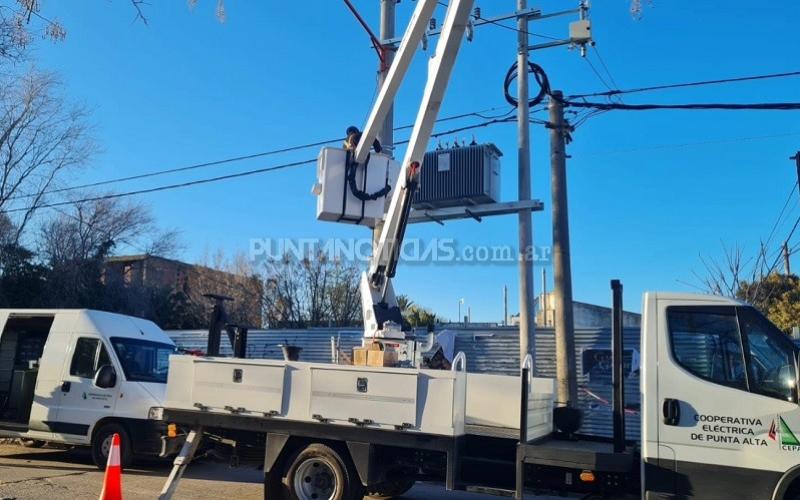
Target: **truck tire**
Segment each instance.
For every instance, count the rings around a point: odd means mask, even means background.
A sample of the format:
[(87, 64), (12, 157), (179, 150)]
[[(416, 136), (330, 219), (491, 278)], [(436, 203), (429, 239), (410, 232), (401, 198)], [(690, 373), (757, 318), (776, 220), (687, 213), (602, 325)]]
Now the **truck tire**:
[(370, 500), (386, 500), (400, 496), (407, 492), (413, 487), (416, 482), (414, 478), (396, 478), (374, 485), (368, 486), (367, 491), (368, 491), (367, 496)]
[(291, 463), (284, 478), (284, 483), (289, 491), (289, 497), (293, 500), (361, 500), (363, 496), (363, 488), (359, 478), (348, 457), (343, 457), (333, 449), (322, 444), (315, 443), (309, 445), (299, 452)]
[(131, 441), (128, 432), (122, 425), (113, 422), (101, 425), (93, 434), (91, 445), (92, 457), (95, 464), (100, 470), (105, 470), (113, 436), (116, 433), (120, 435), (120, 461), (123, 468), (127, 467), (132, 463), (133, 457), (133, 453)]
[(784, 500), (800, 500), (800, 479), (795, 479), (787, 489), (782, 498)]

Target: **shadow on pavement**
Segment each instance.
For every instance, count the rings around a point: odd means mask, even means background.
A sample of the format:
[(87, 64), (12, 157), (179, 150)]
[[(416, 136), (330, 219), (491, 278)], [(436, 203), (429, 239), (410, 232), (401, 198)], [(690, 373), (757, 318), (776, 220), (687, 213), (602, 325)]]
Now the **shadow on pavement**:
[[(0, 456), (3, 460), (0, 467), (39, 469), (44, 470), (60, 470), (66, 472), (100, 472), (92, 460), (91, 454), (88, 449), (77, 448), (68, 450), (62, 449), (43, 449), (33, 452), (23, 448), (18, 452), (5, 452)], [(254, 467), (247, 467), (231, 468), (225, 463), (203, 458), (188, 466), (184, 478), (217, 481), (259, 483), (263, 482), (263, 472)], [(123, 471), (124, 475), (159, 476), (166, 478), (170, 471), (172, 464), (171, 460), (149, 459), (137, 459), (132, 465)], [(9, 460), (21, 461), (19, 463), (8, 462)]]

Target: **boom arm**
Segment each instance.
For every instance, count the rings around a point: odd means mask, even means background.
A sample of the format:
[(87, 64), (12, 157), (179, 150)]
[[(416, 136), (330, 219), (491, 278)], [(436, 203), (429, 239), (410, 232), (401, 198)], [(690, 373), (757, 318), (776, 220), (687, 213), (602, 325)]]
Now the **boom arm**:
[[(420, 167), (463, 39), (474, 0), (451, 0), (446, 15), (434, 56), (428, 62), (428, 77), (417, 116), (383, 225), (380, 230), (370, 263), (368, 271), (362, 275), (361, 286), (362, 309), (366, 337), (404, 338), (400, 325), (400, 316), (391, 282), (394, 277), (411, 206), (411, 199), (418, 183)], [(419, 0), (389, 73), (375, 103), (355, 154), (355, 161), (362, 164), (409, 67), (415, 51), (421, 40), (437, 2), (436, 0)]]

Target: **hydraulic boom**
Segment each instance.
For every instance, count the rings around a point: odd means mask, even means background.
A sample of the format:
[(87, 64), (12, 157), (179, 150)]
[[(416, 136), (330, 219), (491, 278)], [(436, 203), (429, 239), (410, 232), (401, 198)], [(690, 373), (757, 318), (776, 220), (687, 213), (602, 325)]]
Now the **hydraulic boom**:
[[(405, 340), (405, 334), (402, 329), (402, 320), (391, 281), (395, 274), (411, 207), (411, 199), (418, 185), (421, 165), (468, 23), (474, 0), (452, 0), (449, 4), (435, 53), (428, 61), (428, 77), (412, 132), (383, 224), (379, 230), (368, 270), (362, 274), (360, 287), (364, 325), (365, 338)], [(438, 0), (419, 0), (390, 69), (373, 107), (354, 156), (355, 163), (362, 164), (367, 160), (369, 149), (383, 123), (424, 35)]]

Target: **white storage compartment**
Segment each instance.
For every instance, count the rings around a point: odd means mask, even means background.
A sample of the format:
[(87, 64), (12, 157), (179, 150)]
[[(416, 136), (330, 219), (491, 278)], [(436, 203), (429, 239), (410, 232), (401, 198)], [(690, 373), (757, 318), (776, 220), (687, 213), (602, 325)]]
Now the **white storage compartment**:
[(367, 420), (378, 424), (387, 424), (395, 426), (416, 427), (418, 377), (416, 370), (405, 370), (405, 373), (387, 372), (382, 369), (370, 370), (343, 370), (333, 364), (331, 367), (319, 366), (311, 366), (311, 394), (310, 403), (312, 416), (319, 415), (327, 419), (348, 422), (352, 417), (361, 421)]
[(236, 413), (263, 415), (277, 415), (282, 413), (282, 406), (286, 367), (284, 363), (274, 362), (255, 363), (236, 359), (215, 359), (172, 356), (170, 360), (170, 371), (167, 389), (167, 404), (173, 404), (177, 407), (190, 408), (202, 407), (211, 410), (221, 410), (228, 411), (232, 408)]
[[(347, 151), (340, 148), (327, 147), (322, 149), (318, 157), (317, 170), (317, 181), (312, 192), (317, 195), (317, 220), (372, 226), (383, 217), (386, 201), (392, 196), (392, 192), (375, 200), (362, 201), (353, 192), (347, 178)], [(377, 193), (387, 185), (393, 186), (396, 182), (400, 169), (399, 163), (382, 154), (371, 153), (367, 165), (357, 165), (354, 176), (357, 189), (367, 194)]]
[(304, 422), (316, 422), (320, 419), (332, 425), (364, 425), (371, 429), (397, 430), (401, 426), (405, 431), (450, 436), (463, 435), (466, 399), (466, 372), (330, 365), (331, 364), (224, 358), (201, 358), (184, 355), (172, 355), (171, 359), (165, 406), (172, 409), (202, 411), (219, 414), (239, 414)]
[[(466, 423), (469, 433), (493, 436), (519, 437), (521, 380), (519, 376), (470, 373), (467, 377)], [(555, 396), (555, 380), (548, 378), (533, 377), (529, 386), (528, 417), (528, 425), (527, 434), (532, 440), (552, 433), (553, 429), (552, 415)]]

